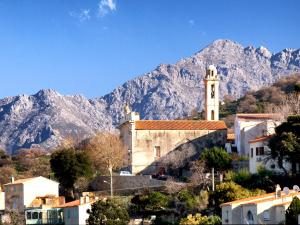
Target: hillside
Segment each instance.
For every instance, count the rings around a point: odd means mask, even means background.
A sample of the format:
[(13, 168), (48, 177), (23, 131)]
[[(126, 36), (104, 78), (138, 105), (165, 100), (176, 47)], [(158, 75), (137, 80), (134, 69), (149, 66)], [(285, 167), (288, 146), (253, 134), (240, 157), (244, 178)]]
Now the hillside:
[(171, 119), (187, 117), (193, 109), (201, 112), (203, 105), (203, 98), (204, 90), (203, 79), (206, 67), (211, 64), (216, 65), (220, 76), (220, 96), (230, 95), (234, 99), (241, 97), (249, 90), (255, 90), (270, 85), (280, 78), (296, 72), (300, 72), (300, 50), (287, 49), (275, 54), (263, 47), (255, 48), (251, 46), (246, 48), (235, 42), (227, 40), (217, 40), (190, 57), (181, 60), (174, 64), (162, 64), (152, 71), (129, 81), (105, 96), (90, 100), (81, 95), (64, 96), (53, 90), (43, 90), (33, 95), (22, 95), (0, 99), (0, 147), (11, 153), (21, 148), (40, 147), (51, 150), (63, 139), (70, 136), (80, 139), (88, 137), (98, 131), (111, 130), (118, 124), (123, 115), (123, 109), (126, 103), (130, 104), (134, 110), (140, 112), (143, 119)]
[(280, 79), (270, 86), (262, 88), (256, 91), (251, 91), (247, 92), (244, 96), (236, 100), (229, 96), (225, 96), (224, 100), (224, 104), (220, 106), (220, 117), (226, 121), (228, 126), (233, 126), (233, 115), (237, 113), (267, 113), (272, 112), (272, 109), (277, 107), (283, 103), (289, 94), (297, 92), (300, 93), (300, 74), (298, 73), (290, 76), (286, 77)]

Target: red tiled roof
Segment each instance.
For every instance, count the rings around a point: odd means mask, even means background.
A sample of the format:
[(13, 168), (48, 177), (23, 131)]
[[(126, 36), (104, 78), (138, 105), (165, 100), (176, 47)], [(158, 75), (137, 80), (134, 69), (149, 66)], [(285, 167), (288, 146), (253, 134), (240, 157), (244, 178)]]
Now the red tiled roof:
[(279, 118), (279, 114), (274, 114), (260, 113), (262, 114), (257, 113), (259, 114), (236, 114), (237, 117), (243, 119), (277, 119)]
[(249, 141), (249, 143), (254, 143), (264, 141), (269, 139), (273, 136), (271, 135), (267, 136), (264, 136), (258, 137)]
[(138, 120), (140, 121), (135, 121), (135, 129), (138, 130), (223, 130), (227, 129), (227, 127), (224, 121), (208, 121), (204, 120), (200, 121), (196, 120)]
[(59, 206), (60, 208), (71, 207), (80, 205), (80, 200), (74, 200), (76, 201), (69, 202)]

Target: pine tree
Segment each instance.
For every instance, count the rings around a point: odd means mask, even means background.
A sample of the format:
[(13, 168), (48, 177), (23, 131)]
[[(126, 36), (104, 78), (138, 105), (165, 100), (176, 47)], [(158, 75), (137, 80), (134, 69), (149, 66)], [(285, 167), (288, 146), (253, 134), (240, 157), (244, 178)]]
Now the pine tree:
[(298, 197), (294, 197), (293, 200), (290, 205), (286, 212), (286, 225), (293, 225), (298, 224), (298, 216), (300, 213), (300, 201)]

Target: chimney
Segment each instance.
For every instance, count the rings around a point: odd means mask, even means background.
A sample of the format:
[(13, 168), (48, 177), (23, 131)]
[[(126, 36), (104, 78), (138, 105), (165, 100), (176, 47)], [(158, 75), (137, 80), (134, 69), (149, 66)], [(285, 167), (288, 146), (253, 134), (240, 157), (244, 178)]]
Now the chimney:
[(275, 196), (276, 198), (280, 198), (281, 196), (281, 189), (279, 184), (277, 184), (275, 190)]
[(80, 205), (85, 204), (85, 197), (80, 197)]
[(11, 183), (14, 183), (15, 179), (14, 180), (14, 176), (11, 176)]

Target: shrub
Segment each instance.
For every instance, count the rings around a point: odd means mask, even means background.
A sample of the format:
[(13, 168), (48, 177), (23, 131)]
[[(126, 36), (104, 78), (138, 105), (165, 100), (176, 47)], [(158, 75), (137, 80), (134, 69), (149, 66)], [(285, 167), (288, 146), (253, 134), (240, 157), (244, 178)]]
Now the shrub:
[(129, 216), (126, 209), (115, 203), (111, 200), (106, 200), (108, 201), (98, 201), (93, 204), (91, 210), (88, 210), (89, 216), (87, 220), (87, 225), (96, 225), (100, 224), (105, 225), (127, 225), (129, 221)]
[(221, 225), (221, 218), (218, 216), (202, 216), (201, 214), (200, 214), (193, 215), (188, 215), (187, 217), (180, 220), (180, 225)]

